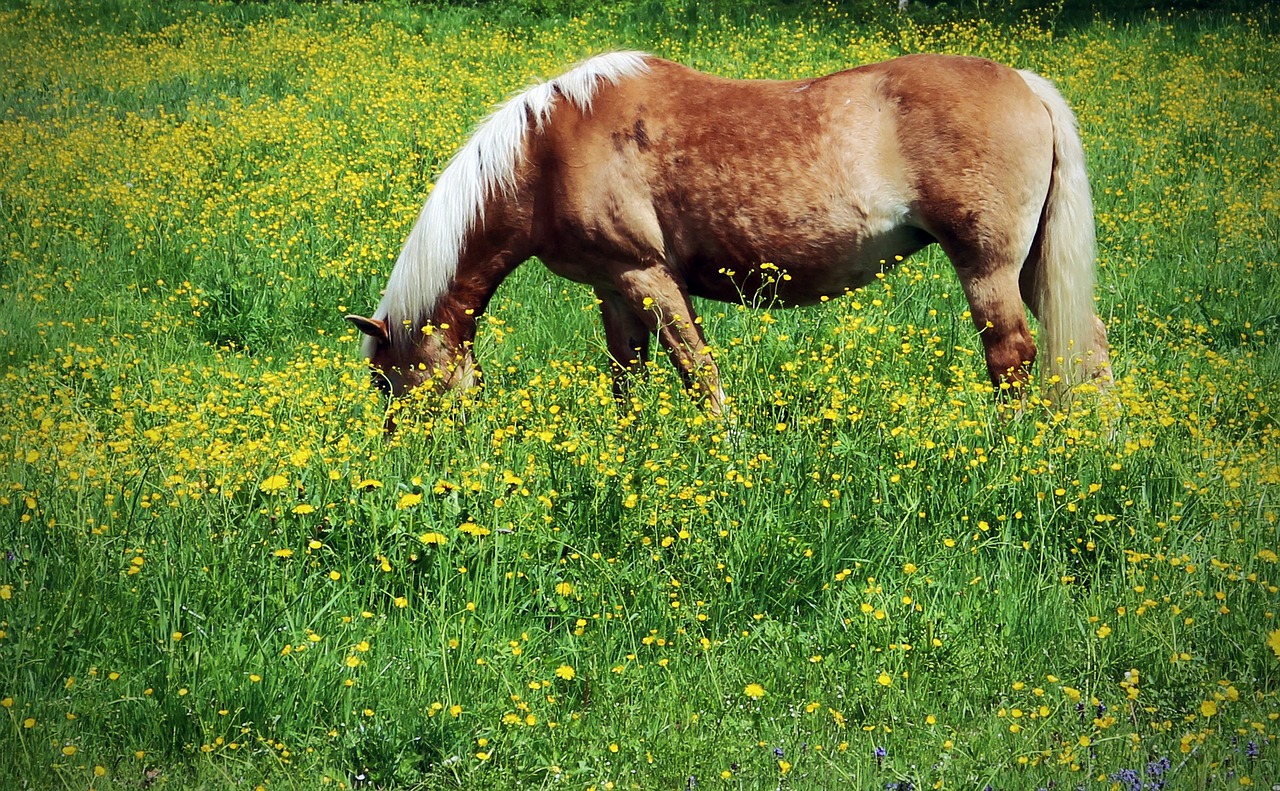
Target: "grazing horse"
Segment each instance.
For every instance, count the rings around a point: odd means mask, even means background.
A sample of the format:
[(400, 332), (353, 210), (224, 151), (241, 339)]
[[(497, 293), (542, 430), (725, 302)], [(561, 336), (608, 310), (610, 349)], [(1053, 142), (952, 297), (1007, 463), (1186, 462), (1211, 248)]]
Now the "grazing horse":
[[(689, 296), (739, 302), (765, 290), (783, 304), (804, 306), (864, 285), (885, 267), (936, 241), (954, 264), (983, 344), (992, 383), (1024, 383), (1037, 355), (1023, 303), (1038, 317), (1047, 382), (1056, 386), (1111, 378), (1105, 328), (1094, 312), (1094, 226), (1084, 156), (1072, 111), (1050, 82), (1039, 76), (974, 57), (914, 55), (797, 82), (720, 79), (643, 53), (619, 52), (591, 58), (551, 81), (534, 85), (496, 109), (443, 170), (401, 252), (374, 317), (347, 316), (366, 337), (364, 348), (379, 387), (396, 396), (425, 383), (448, 388), (472, 385), (479, 372), (471, 350), (476, 324), (499, 284), (517, 265), (536, 255), (554, 274), (592, 286), (599, 301), (617, 394), (624, 393), (628, 374), (645, 363), (655, 333), (690, 389), (716, 414), (725, 408), (725, 395)], [(775, 266), (790, 277), (770, 277)]]

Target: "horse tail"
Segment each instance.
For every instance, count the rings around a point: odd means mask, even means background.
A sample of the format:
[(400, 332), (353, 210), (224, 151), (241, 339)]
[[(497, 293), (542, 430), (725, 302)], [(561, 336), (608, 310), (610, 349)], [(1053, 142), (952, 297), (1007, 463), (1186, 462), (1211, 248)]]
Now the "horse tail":
[(1024, 297), (1039, 319), (1043, 377), (1052, 390), (1062, 395), (1071, 385), (1110, 375), (1103, 325), (1095, 317), (1093, 301), (1096, 249), (1093, 212), (1084, 151), (1078, 132), (1076, 117), (1063, 97), (1049, 80), (1029, 71), (1018, 72), (1048, 111), (1053, 129), (1053, 166), (1048, 194), (1042, 215), (1038, 236), (1025, 265), (1022, 280)]

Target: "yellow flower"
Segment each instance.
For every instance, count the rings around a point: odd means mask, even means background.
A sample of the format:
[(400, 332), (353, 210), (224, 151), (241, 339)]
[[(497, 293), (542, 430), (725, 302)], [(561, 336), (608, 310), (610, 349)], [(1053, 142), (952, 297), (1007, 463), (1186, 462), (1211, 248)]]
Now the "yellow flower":
[(422, 500), (423, 496), (419, 493), (404, 493), (398, 500), (395, 507), (399, 510), (403, 510), (419, 504)]
[(877, 678), (877, 682), (881, 685), (887, 687), (892, 684), (892, 679), (890, 675), (882, 671)]
[(560, 582), (555, 587), (555, 593), (560, 596), (569, 596), (573, 594), (574, 588), (572, 584), (568, 582)]
[(276, 557), (285, 558), (291, 557), (294, 553), (292, 549), (288, 548), (280, 548), (282, 549), (277, 549), (272, 552), (272, 555)]
[(316, 509), (310, 504), (303, 503), (295, 506), (291, 510), (292, 513), (299, 515), (312, 514)]
[(264, 492), (270, 494), (278, 492), (288, 487), (289, 481), (286, 476), (277, 474), (269, 477), (262, 481), (259, 485), (259, 489)]
[(1207, 718), (1216, 715), (1218, 711), (1217, 703), (1212, 700), (1204, 700), (1200, 706), (1200, 711), (1201, 715)]
[(1280, 628), (1269, 633), (1267, 644), (1276, 654), (1280, 658)]
[(576, 675), (575, 668), (566, 664), (558, 667), (555, 672), (555, 675), (560, 678), (566, 680), (572, 680)]
[(442, 546), (448, 543), (447, 539), (443, 534), (436, 532), (428, 532), (419, 536), (420, 541), (425, 544)]
[(757, 700), (762, 698), (765, 694), (764, 688), (759, 683), (749, 683), (744, 689), (744, 694), (748, 697)]

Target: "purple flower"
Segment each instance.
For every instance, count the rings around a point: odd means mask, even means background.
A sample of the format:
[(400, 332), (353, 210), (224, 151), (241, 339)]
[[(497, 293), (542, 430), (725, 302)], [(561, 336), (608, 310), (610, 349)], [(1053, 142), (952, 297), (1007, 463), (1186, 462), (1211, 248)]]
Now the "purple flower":
[(1170, 770), (1172, 765), (1170, 759), (1166, 757), (1161, 757), (1151, 761), (1146, 766), (1146, 777), (1151, 779), (1147, 786), (1148, 791), (1162, 791), (1165, 786), (1165, 781), (1161, 778)]
[(1108, 778), (1113, 782), (1118, 784), (1126, 791), (1143, 791), (1143, 784), (1136, 769), (1123, 769), (1111, 774)]

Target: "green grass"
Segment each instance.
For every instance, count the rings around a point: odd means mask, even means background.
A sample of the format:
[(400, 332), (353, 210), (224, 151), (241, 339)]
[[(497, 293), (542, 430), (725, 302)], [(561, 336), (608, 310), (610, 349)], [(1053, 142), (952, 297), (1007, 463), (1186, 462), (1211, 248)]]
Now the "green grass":
[[(1053, 34), (1034, 23), (859, 26), (832, 10), (811, 18), (699, 20), (674, 11), (498, 27), (472, 12), (374, 6), (174, 5), (154, 12), (126, 3), (87, 9), (44, 6), (0, 12), (0, 638), (0, 787), (606, 787), (1113, 788), (1127, 769), (1172, 788), (1264, 787), (1280, 774), (1277, 386), (1280, 306), (1274, 18), (1207, 17), (1083, 24)], [(486, 387), (411, 406), (391, 442), (344, 312), (371, 310), (431, 179), (494, 102), (594, 51), (639, 47), (729, 76), (800, 77), (911, 51), (972, 52), (1053, 77), (1079, 113), (1093, 181), (1100, 246), (1098, 306), (1111, 331), (1118, 383), (1109, 394), (1016, 410), (993, 399), (958, 285), (944, 256), (930, 250), (854, 296), (801, 312), (700, 303), (737, 417), (726, 425), (697, 411), (663, 360), (620, 409), (610, 397), (603, 338), (591, 293), (528, 263), (501, 288), (476, 344)]]

